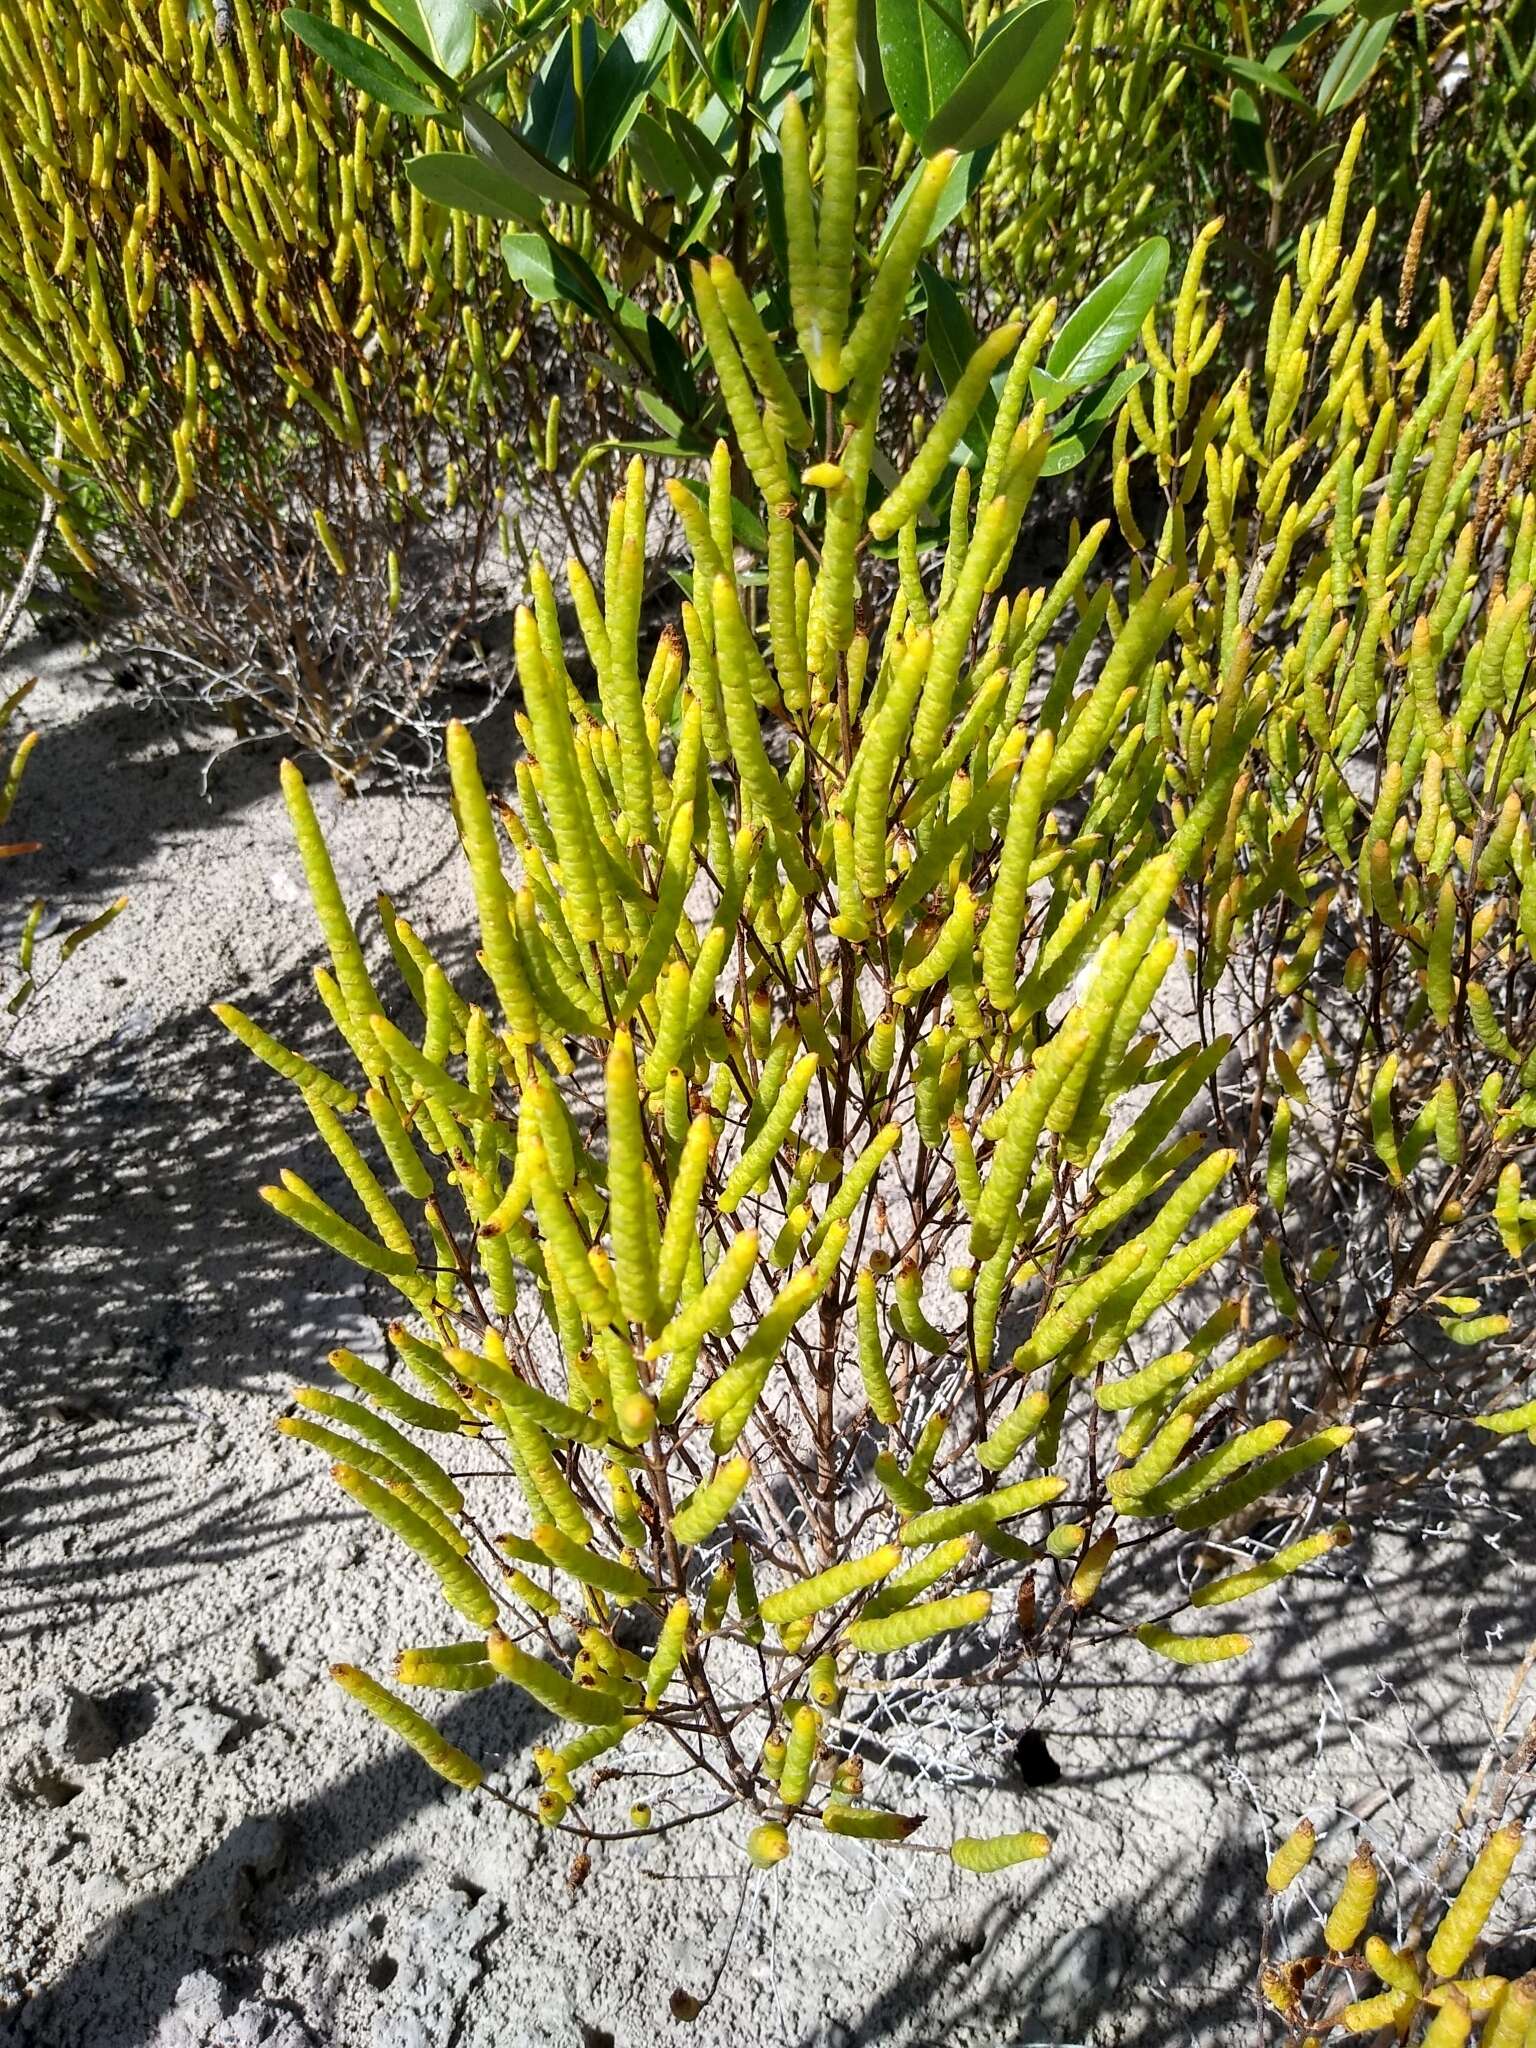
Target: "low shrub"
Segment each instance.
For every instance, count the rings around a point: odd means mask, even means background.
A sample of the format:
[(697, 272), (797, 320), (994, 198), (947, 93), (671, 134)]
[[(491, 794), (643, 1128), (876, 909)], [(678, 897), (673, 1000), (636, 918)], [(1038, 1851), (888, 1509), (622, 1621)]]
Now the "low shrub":
[[(1383, 1490), (1536, 1420), (1497, 1295), (1536, 1227), (1521, 1181), (1533, 1111), (1530, 643), (1536, 524), (1525, 416), (1536, 356), (1525, 216), (1512, 208), (1468, 306), (1442, 278), (1403, 276), (1395, 309), (1363, 296), (1374, 224), (1347, 224), (1360, 124), (1272, 302), (1261, 364), (1228, 370), (1200, 233), (1161, 319), (1126, 278), (1058, 326), (1054, 302), (970, 348), (934, 421), (887, 463), (887, 371), (924, 296), (914, 272), (955, 164), (939, 151), (897, 211), (867, 282), (853, 265), (860, 148), (852, 0), (829, 0), (808, 123), (791, 100), (782, 126), (790, 348), (776, 344), (725, 256), (691, 274), (700, 326), (731, 428), (700, 487), (667, 485), (694, 564), (679, 622), (642, 637), (646, 482), (638, 461), (611, 510), (602, 577), (567, 573), (596, 696), (578, 690), (543, 566), (515, 628), (524, 748), (508, 799), (486, 791), (468, 732), (448, 732), (455, 812), (479, 912), (482, 980), (457, 982), (390, 906), (383, 929), (405, 995), (387, 1004), (338, 887), (300, 774), (283, 781), (331, 964), (318, 981), (351, 1063), (344, 1081), (287, 1051), (236, 1010), (220, 1014), (255, 1053), (297, 1085), (362, 1214), (346, 1217), (295, 1172), (264, 1194), (282, 1216), (399, 1292), (398, 1366), (333, 1353), (346, 1393), (306, 1388), (280, 1427), (327, 1454), (342, 1488), (427, 1565), (468, 1634), (400, 1652), (401, 1684), (450, 1691), (508, 1680), (571, 1725), (564, 1749), (540, 1751), (540, 1820), (589, 1838), (624, 1831), (606, 1812), (629, 1739), (672, 1744), (686, 1772), (665, 1824), (740, 1805), (754, 1861), (777, 1861), (805, 1826), (898, 1846), (919, 1819), (863, 1798), (843, 1722), (871, 1684), (989, 1681), (1028, 1660), (1048, 1700), (1069, 1660), (1125, 1636), (1173, 1667), (1221, 1663), (1251, 1647), (1227, 1617), (1335, 1549)], [(1113, 380), (1110, 512), (1071, 539), (1061, 574), (1005, 592), (1017, 534), (1082, 389), (1114, 374), (1139, 326), (1145, 357)], [(405, 1699), (347, 1665), (337, 1680), (460, 1785), (482, 1777)], [(1049, 1847), (1033, 1833), (952, 1846), (961, 1868), (994, 1871)], [(468, 1438), (506, 1477), (461, 1482), (452, 1448)]]
[(242, 729), (273, 725), (347, 775), (383, 755), (415, 757), (430, 743), (428, 701), (460, 639), (492, 609), (505, 492), (588, 541), (579, 503), (567, 505), (545, 467), (550, 394), (563, 394), (566, 431), (579, 440), (600, 438), (603, 388), (572, 363), (505, 271), (492, 222), (459, 218), (405, 185), (395, 116), (313, 64), (266, 5), (237, 0), (226, 40), (216, 10), (129, 0), (31, 0), (0, 15), (0, 55), (12, 85), (0, 106), (0, 358), (27, 404), (0, 450), (34, 492), (48, 491), (38, 444), (61, 435), (63, 522), (168, 686), (192, 690)]
[[(224, 13), (137, 0), (26, 0), (2, 28), (13, 79), (0, 130), (0, 293), (13, 536), (29, 525), (54, 432), (64, 436), (55, 572), (97, 574), (161, 680), (201, 694), (242, 730), (274, 724), (346, 775), (433, 747), (432, 697), (451, 659), (477, 651), (509, 581), (524, 587), (526, 549), (559, 533), (592, 570), (622, 442), (645, 438), (660, 458), (705, 456), (720, 422), (703, 363), (682, 346), (692, 318), (686, 263), (699, 247), (722, 246), (784, 347), (781, 113), (825, 73), (806, 4), (708, 11), (685, 35), (663, 1), (574, 31), (546, 12), (505, 30), (450, 7), (446, 72), (384, 16), (334, 0), (311, 13), (245, 0)], [(1534, 86), (1520, 20), (1467, 10), (1433, 37), (1417, 16), (1314, 9), (1299, 26), (1244, 12), (1230, 28), (1145, 1), (1073, 11), (1052, 1), (1031, 11), (1053, 61), (954, 134), (964, 153), (934, 217), (932, 373), (946, 390), (956, 361), (950, 298), (983, 325), (1016, 289), (1076, 301), (1154, 232), (1185, 240), (1208, 209), (1222, 211), (1227, 361), (1238, 361), (1356, 103), (1409, 140), (1372, 160), (1373, 198), (1396, 245), (1425, 190), (1437, 191), (1425, 260), (1493, 231), (1500, 204), (1525, 196)], [(883, 195), (916, 179), (944, 124), (938, 101), (973, 74), (979, 106), (1004, 50), (988, 17), (934, 19), (926, 0), (885, 0), (864, 38), (856, 244), (873, 249)], [(1474, 149), (1500, 178), (1480, 230), (1443, 168)], [(900, 361), (887, 398), (890, 440), (905, 443), (927, 399)], [(347, 84), (284, 25), (333, 58), (371, 30), (373, 54)], [(900, 54), (917, 46), (933, 60), (915, 74)]]

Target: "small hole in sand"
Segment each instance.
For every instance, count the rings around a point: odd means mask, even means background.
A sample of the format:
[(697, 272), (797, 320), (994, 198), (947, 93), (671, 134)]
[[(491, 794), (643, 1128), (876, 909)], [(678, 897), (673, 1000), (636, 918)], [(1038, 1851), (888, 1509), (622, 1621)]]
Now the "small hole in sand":
[(55, 1810), (65, 1807), (81, 1794), (83, 1787), (55, 1772), (39, 1772), (32, 1782), (32, 1795), (38, 1803)]
[(1033, 1788), (1048, 1786), (1060, 1781), (1062, 1774), (1061, 1767), (1052, 1755), (1043, 1736), (1031, 1728), (1017, 1739), (1014, 1749), (1014, 1763), (1018, 1774), (1026, 1786)]

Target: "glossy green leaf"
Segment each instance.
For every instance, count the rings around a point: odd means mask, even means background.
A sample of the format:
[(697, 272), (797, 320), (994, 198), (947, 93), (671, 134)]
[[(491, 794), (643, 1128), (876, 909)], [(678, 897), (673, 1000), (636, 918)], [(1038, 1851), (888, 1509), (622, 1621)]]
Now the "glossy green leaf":
[(605, 168), (627, 136), (664, 63), (677, 26), (666, 0), (646, 0), (609, 44), (586, 86), (586, 167), (593, 172)]
[(586, 196), (581, 186), (536, 158), (503, 122), (478, 105), (467, 103), (462, 108), (463, 134), (476, 156), (511, 183), (546, 200), (584, 203)]
[[(856, 12), (855, 54), (860, 84), (860, 103), (864, 119), (882, 122), (890, 118), (894, 110), (884, 71), (878, 36), (876, 0), (859, 0)], [(812, 82), (807, 72), (804, 82)]]
[(1069, 316), (1052, 346), (1043, 369), (1035, 372), (1034, 393), (1054, 406), (1067, 397), (1100, 382), (1115, 368), (1138, 334), (1148, 313), (1156, 305), (1167, 271), (1170, 252), (1166, 239), (1155, 235), (1131, 252)]
[(468, 0), (379, 0), (385, 12), (424, 54), (452, 78), (461, 76), (468, 64), (473, 51), (476, 15)]
[(1062, 474), (1078, 466), (1097, 443), (1113, 418), (1126, 394), (1146, 373), (1148, 366), (1144, 361), (1127, 366), (1106, 383), (1084, 394), (1054, 426), (1051, 445), (1042, 467), (1042, 476), (1049, 477)]
[[(695, 203), (729, 175), (729, 166), (693, 122), (677, 108), (664, 108), (658, 113), (643, 109), (637, 116), (629, 138), (630, 153), (650, 189), (662, 196), (673, 197), (685, 206)], [(777, 163), (777, 159), (764, 157), (762, 161)]]
[[(927, 307), (924, 341), (947, 397), (952, 393), (980, 342), (973, 324), (954, 287), (926, 262), (918, 268)], [(988, 441), (996, 415), (996, 394), (990, 389), (984, 392), (957, 452), (960, 461), (965, 462)]]
[(931, 264), (923, 263), (918, 273), (924, 291), (927, 314), (924, 339), (935, 369), (947, 395), (954, 387), (978, 344), (975, 328), (966, 309), (954, 288)]
[(782, 158), (775, 151), (763, 150), (757, 156), (753, 167), (757, 176), (764, 223), (776, 263), (776, 274), (780, 280), (787, 279), (789, 272), (788, 239), (784, 214)]
[[(520, 126), (524, 140), (550, 163), (569, 169), (576, 160), (577, 111), (572, 56), (572, 28), (568, 25), (546, 54), (530, 91), (525, 114)], [(589, 14), (580, 21), (582, 77), (590, 82), (601, 56), (596, 24)]]
[(730, 177), (732, 168), (730, 162), (715, 145), (714, 139), (679, 109), (667, 107), (663, 117), (668, 134), (693, 165), (702, 190), (708, 190)]
[[(756, 96), (758, 106), (770, 110), (788, 89), (804, 78), (810, 35), (810, 0), (771, 0)], [(748, 12), (755, 15), (755, 7), (749, 7)]]
[[(637, 384), (635, 388), (635, 399), (642, 412), (661, 429), (664, 435), (681, 446), (681, 437), (686, 434), (687, 427), (682, 415), (655, 392)], [(695, 455), (703, 451), (703, 444), (699, 443), (689, 451)]]
[(1317, 94), (1317, 111), (1324, 116), (1338, 112), (1354, 100), (1370, 80), (1392, 36), (1398, 16), (1394, 13), (1357, 21), (1341, 42), (1325, 73)]
[(935, 113), (948, 101), (972, 61), (970, 41), (953, 0), (875, 0), (879, 54), (892, 105), (906, 132), (921, 143)]
[(1322, 183), (1324, 179), (1331, 176), (1339, 160), (1340, 150), (1337, 145), (1330, 144), (1314, 152), (1283, 182), (1280, 196), (1287, 201), (1294, 201)]
[(1030, 4), (1011, 10), (991, 26), (969, 68), (935, 116), (923, 138), (924, 152), (931, 155), (943, 147), (970, 152), (998, 140), (1021, 120), (1044, 91), (1063, 54), (1073, 26), (1072, 0), (1030, 0)]
[(646, 348), (663, 395), (685, 421), (696, 417), (699, 410), (699, 392), (685, 351), (675, 335), (653, 312), (645, 315)]
[(707, 232), (720, 209), (726, 188), (724, 180), (714, 184), (702, 194), (686, 217), (680, 231), (675, 231), (672, 237), (672, 247), (680, 256), (696, 246), (702, 246)]
[(456, 121), (455, 81), (412, 37), (404, 32), (387, 12), (382, 12), (368, 0), (355, 0), (355, 9), (361, 23), (388, 52), (392, 60), (407, 76), (429, 92), (441, 93), (450, 103), (445, 119)]
[(504, 220), (536, 221), (541, 218), (541, 205), (536, 196), (478, 157), (453, 151), (416, 156), (404, 166), (409, 182), (429, 200), (458, 211)]
[(660, 120), (648, 111), (640, 111), (629, 135), (629, 153), (648, 189), (660, 196), (671, 197), (687, 204), (702, 188), (692, 163)]
[(331, 22), (305, 10), (290, 8), (281, 15), (284, 26), (347, 82), (395, 112), (414, 117), (431, 117), (439, 113), (437, 105), (423, 94), (400, 67), (379, 48), (333, 26)]
[(713, 96), (696, 113), (696, 118), (714, 140), (720, 140), (728, 130), (734, 134), (739, 105), (743, 66), (747, 55), (747, 38), (742, 34), (739, 21), (733, 10), (726, 8), (708, 45), (707, 75), (713, 87)]
[(542, 234), (507, 234), (502, 239), (502, 252), (509, 274), (528, 291), (530, 297), (538, 304), (568, 302), (598, 318), (604, 318), (610, 311), (610, 300), (601, 283), (582, 259), (571, 250), (561, 247)]

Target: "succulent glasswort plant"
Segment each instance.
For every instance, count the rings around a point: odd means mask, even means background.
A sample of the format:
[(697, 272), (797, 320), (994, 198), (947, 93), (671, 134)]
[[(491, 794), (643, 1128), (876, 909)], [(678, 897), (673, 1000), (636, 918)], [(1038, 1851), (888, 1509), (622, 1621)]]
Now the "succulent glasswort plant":
[(465, 654), (510, 498), (509, 551), (517, 515), (533, 495), (588, 548), (595, 532), (544, 463), (559, 434), (558, 387), (568, 434), (598, 439), (605, 386), (564, 372), (570, 357), (507, 272), (491, 221), (467, 219), (404, 183), (401, 123), (392, 106), (316, 66), (266, 5), (213, 9), (133, 0), (28, 0), (0, 14), (0, 51), (15, 88), (0, 105), (0, 459), (8, 482), (59, 508), (57, 531), (166, 686), (202, 697), (242, 730), (273, 726), (347, 776), (382, 758), (418, 759), (433, 748), (430, 698), (450, 659)]
[[(1349, 1540), (1336, 1505), (1371, 1476), (1355, 1424), (1421, 1394), (1392, 1348), (1418, 1313), (1481, 1365), (1434, 1396), (1464, 1439), (1502, 1365), (1500, 1320), (1431, 1280), (1459, 1244), (1520, 1254), (1531, 1228), (1519, 1182), (1532, 1080), (1516, 998), (1528, 975), (1532, 848), (1523, 810), (1533, 542), (1517, 399), (1532, 379), (1523, 218), (1511, 218), (1460, 331), (1447, 285), (1417, 340), (1389, 347), (1381, 302), (1357, 306), (1372, 230), (1344, 231), (1359, 130), (1276, 298), (1263, 370), (1206, 388), (1217, 343), (1200, 238), (1115, 421), (1112, 497), (1130, 557), (1120, 578), (1100, 567), (1112, 521), (1078, 532), (1054, 581), (1002, 595), (1023, 517), (1052, 452), (1051, 407), (1085, 362), (1108, 371), (1129, 340), (1106, 303), (1056, 326), (1054, 302), (983, 337), (902, 467), (883, 446), (881, 397), (951, 153), (938, 151), (905, 196), (857, 295), (855, 8), (828, 0), (822, 89), (781, 120), (792, 354), (723, 255), (692, 273), (696, 313), (731, 426), (702, 487), (665, 486), (693, 557), (680, 622), (641, 644), (647, 478), (638, 460), (611, 511), (602, 582), (567, 571), (594, 692), (569, 667), (554, 582), (539, 564), (514, 637), (523, 704), (514, 800), (488, 792), (467, 730), (447, 738), (455, 813), (479, 912), (481, 982), (459, 986), (393, 905), (380, 906), (409, 1021), (388, 1014), (296, 767), (283, 782), (330, 960), (318, 985), (356, 1072), (337, 1080), (225, 1006), (229, 1028), (300, 1090), (366, 1221), (350, 1221), (294, 1172), (263, 1193), (280, 1215), (399, 1290), (395, 1372), (343, 1351), (330, 1360), (348, 1390), (303, 1389), (279, 1427), (326, 1454), (343, 1490), (425, 1563), (467, 1634), (401, 1650), (396, 1679), (410, 1691), (513, 1684), (569, 1726), (565, 1747), (538, 1751), (541, 1821), (588, 1838), (626, 1831), (601, 1812), (628, 1745), (672, 1744), (690, 1780), (667, 1825), (740, 1806), (753, 1859), (776, 1862), (807, 1825), (897, 1848), (922, 1822), (864, 1795), (852, 1712), (863, 1690), (945, 1671), (979, 1685), (1029, 1664), (1046, 1700), (1068, 1659), (1127, 1634), (1172, 1666), (1214, 1665), (1250, 1649), (1227, 1615)], [(336, 1679), (457, 1784), (482, 1775), (405, 1697), (348, 1665)], [(1329, 1283), (1364, 1199), (1376, 1203), (1391, 1285), (1339, 1296)], [(950, 1845), (961, 1868), (994, 1871), (1049, 1847), (1037, 1832)], [(455, 1453), (468, 1438), (505, 1477), (460, 1483)], [(739, 546), (742, 478), (761, 502), (760, 552)], [(1291, 1172), (1304, 1133), (1324, 1167)]]
[[(1410, 1912), (1399, 1908), (1400, 1934), (1396, 1945), (1371, 1927), (1377, 1917), (1382, 1873), (1371, 1844), (1363, 1839), (1352, 1855), (1320, 1930), (1321, 1946), (1264, 1964), (1259, 1989), (1290, 2043), (1313, 2042), (1336, 2030), (1348, 2037), (1387, 2038), (1428, 2048), (1462, 2048), (1475, 2031), (1484, 2048), (1525, 2048), (1536, 2029), (1536, 1972), (1512, 1978), (1479, 1966), (1488, 1928), (1523, 1846), (1524, 1830), (1518, 1819), (1489, 1827), (1458, 1888), (1428, 1932), (1430, 1890)], [(1278, 1847), (1267, 1869), (1267, 1920), (1308, 1874), (1316, 1848), (1316, 1828), (1304, 1818)], [(1443, 1877), (1452, 1860), (1448, 1849), (1435, 1874)]]

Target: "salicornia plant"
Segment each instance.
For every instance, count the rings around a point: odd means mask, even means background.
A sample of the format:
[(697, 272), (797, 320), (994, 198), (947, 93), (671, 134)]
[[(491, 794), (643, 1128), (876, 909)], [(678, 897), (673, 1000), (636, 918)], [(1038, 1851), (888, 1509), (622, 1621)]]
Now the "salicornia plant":
[(1269, 1912), (1294, 1906), (1314, 1922), (1310, 1947), (1265, 1963), (1259, 1986), (1288, 2043), (1312, 2042), (1336, 2028), (1351, 2037), (1388, 2038), (1429, 2048), (1462, 2048), (1478, 2025), (1483, 2048), (1523, 2048), (1536, 2025), (1536, 1972), (1511, 1979), (1481, 1966), (1490, 1921), (1512, 1873), (1523, 1842), (1523, 1825), (1512, 1817), (1488, 1828), (1458, 1888), (1427, 1931), (1434, 1891), (1452, 1864), (1451, 1846), (1440, 1856), (1417, 1907), (1398, 1900), (1399, 1939), (1395, 1945), (1376, 1930), (1382, 1873), (1369, 1841), (1358, 1843), (1320, 1927), (1311, 1898), (1301, 1899), (1317, 1845), (1313, 1822), (1304, 1818), (1279, 1846), (1267, 1866)]
[[(28, 0), (0, 11), (0, 57), (12, 86), (0, 104), (0, 559), (14, 524), (4, 493), (16, 484), (39, 502), (58, 505), (57, 542), (116, 600), (115, 616), (181, 691), (191, 690), (244, 730), (273, 726), (344, 774), (432, 751), (430, 697), (482, 605), (505, 509), (509, 546), (533, 496), (587, 545), (592, 526), (544, 470), (562, 431), (590, 443), (607, 420), (601, 393), (508, 274), (491, 221), (469, 219), (404, 181), (406, 127), (384, 77), (360, 92), (314, 63), (268, 7), (191, 8), (180, 0)], [(445, 145), (435, 131), (410, 152), (434, 167)]]
[[(920, 1822), (864, 1796), (847, 1703), (946, 1658), (980, 1683), (1028, 1664), (1047, 1699), (1068, 1656), (1127, 1633), (1173, 1665), (1215, 1664), (1251, 1647), (1228, 1613), (1344, 1543), (1345, 1458), (1403, 1295), (1357, 1336), (1358, 1370), (1319, 1317), (1359, 1190), (1382, 1192), (1411, 1294), (1446, 1230), (1479, 1228), (1496, 1177), (1511, 1250), (1529, 1229), (1517, 1186), (1530, 1037), (1491, 992), (1524, 984), (1530, 835), (1507, 801), (1526, 760), (1532, 508), (1497, 436), (1460, 443), (1467, 404), (1507, 401), (1529, 315), (1486, 299), (1458, 337), (1448, 296), (1401, 363), (1355, 303), (1370, 238), (1346, 239), (1350, 158), (1276, 297), (1263, 412), (1249, 376), (1205, 394), (1216, 335), (1198, 245), (1116, 429), (1112, 492), (1132, 560), (1113, 572), (1108, 519), (1071, 538), (1059, 577), (1002, 595), (1063, 392), (1111, 374), (1130, 340), (1116, 294), (1056, 325), (1054, 303), (981, 338), (903, 467), (882, 441), (882, 392), (953, 154), (937, 150), (900, 204), (866, 285), (853, 264), (859, 125), (853, 0), (828, 0), (819, 91), (780, 122), (790, 351), (725, 255), (693, 269), (692, 298), (731, 428), (700, 487), (665, 485), (693, 559), (679, 624), (642, 634), (648, 479), (637, 459), (611, 512), (602, 582), (567, 572), (587, 665), (572, 675), (554, 582), (540, 565), (515, 631), (524, 748), (507, 801), (487, 792), (467, 730), (449, 729), (454, 808), (479, 912), (481, 978), (459, 985), (392, 905), (383, 919), (405, 1006), (387, 1004), (341, 895), (299, 771), (283, 781), (331, 963), (318, 980), (355, 1071), (338, 1081), (227, 1008), (229, 1027), (300, 1090), (363, 1215), (347, 1219), (294, 1172), (264, 1193), (280, 1214), (399, 1290), (395, 1374), (345, 1351), (331, 1357), (347, 1392), (303, 1389), (280, 1427), (326, 1453), (339, 1484), (434, 1573), (462, 1639), (401, 1650), (400, 1684), (449, 1691), (509, 1681), (568, 1724), (565, 1747), (538, 1751), (541, 1820), (589, 1836), (613, 1832), (600, 1787), (656, 1740), (687, 1769), (669, 1823), (739, 1804), (754, 1859), (775, 1862), (806, 1825), (896, 1845)], [(457, 1783), (482, 1774), (399, 1695), (348, 1665), (337, 1679)], [(1049, 1846), (1035, 1833), (952, 1845), (965, 1869), (992, 1870)], [(1328, 1150), (1304, 1170), (1289, 1148), (1316, 1125)], [(1288, 1235), (1305, 1183), (1310, 1223), (1329, 1245)], [(1485, 596), (1477, 549), (1498, 549), (1500, 589)], [(1436, 695), (1455, 648), (1457, 700)]]

